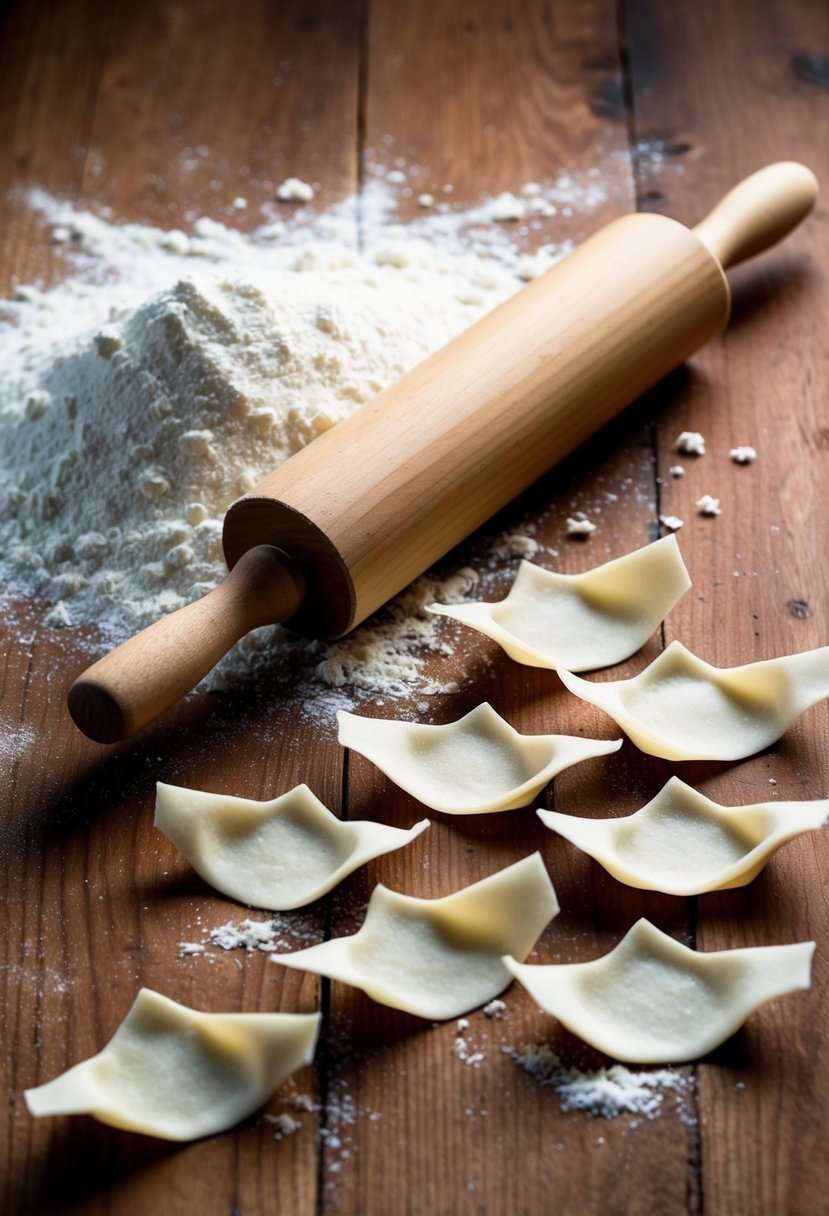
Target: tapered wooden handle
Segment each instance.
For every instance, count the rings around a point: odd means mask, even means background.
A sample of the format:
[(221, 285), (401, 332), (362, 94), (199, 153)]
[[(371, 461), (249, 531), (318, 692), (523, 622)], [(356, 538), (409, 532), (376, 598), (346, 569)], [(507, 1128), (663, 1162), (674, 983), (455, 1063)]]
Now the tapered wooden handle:
[(103, 744), (128, 738), (193, 688), (238, 639), (254, 628), (287, 620), (297, 612), (305, 596), (305, 579), (295, 562), (275, 546), (261, 545), (250, 549), (218, 587), (197, 601), (151, 625), (94, 664), (70, 688), (67, 705), (76, 724), (87, 736)]
[(814, 174), (805, 166), (796, 162), (778, 162), (761, 169), (743, 180), (727, 193), (706, 217), (692, 230), (726, 269), (767, 249), (784, 237), (805, 218), (813, 208), (818, 192), (818, 183)]

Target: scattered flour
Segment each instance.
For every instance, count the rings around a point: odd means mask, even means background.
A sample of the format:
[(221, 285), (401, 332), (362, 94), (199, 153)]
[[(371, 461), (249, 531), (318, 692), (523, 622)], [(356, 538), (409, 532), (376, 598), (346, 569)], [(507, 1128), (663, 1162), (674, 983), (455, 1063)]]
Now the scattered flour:
[(356, 1100), (350, 1090), (344, 1077), (333, 1076), (328, 1092), (323, 1113), (324, 1123), (317, 1133), (324, 1150), (324, 1169), (327, 1189), (336, 1189), (337, 1179), (357, 1151), (357, 1143), (353, 1130), (358, 1122), (378, 1123), (382, 1117), (381, 1112)]
[(202, 943), (181, 941), (179, 943), (177, 952), (179, 957), (191, 957), (201, 955), (206, 952), (206, 946)]
[[(523, 530), (506, 533), (496, 540), (490, 547), (490, 554), (492, 558), (505, 560), (514, 557), (530, 560), (534, 558), (539, 554), (541, 547), (532, 534), (536, 527), (531, 524)], [(474, 575), (475, 571), (470, 571), (470, 575)], [(552, 554), (557, 557), (557, 551)]]
[(517, 1051), (505, 1049), (528, 1074), (541, 1084), (552, 1087), (558, 1095), (563, 1111), (582, 1110), (594, 1116), (611, 1119), (623, 1114), (641, 1114), (650, 1120), (665, 1112), (664, 1098), (667, 1091), (674, 1095), (676, 1112), (687, 1122), (693, 1122), (695, 1117), (689, 1101), (693, 1094), (694, 1082), (691, 1076), (667, 1069), (633, 1072), (619, 1063), (590, 1073), (564, 1067), (551, 1046), (544, 1044), (528, 1044)]
[(566, 530), (568, 536), (586, 537), (597, 530), (597, 525), (590, 520), (583, 512), (577, 512), (572, 516), (567, 517), (566, 522)]
[(662, 525), (671, 532), (675, 532), (683, 527), (684, 522), (680, 517), (672, 515), (660, 515), (659, 520)]
[[(357, 683), (363, 687), (394, 695), (410, 690), (422, 667), (424, 648), (433, 651), (447, 650), (447, 644), (438, 642), (434, 630), (434, 619), (425, 609), (437, 600), (452, 603), (461, 601), (478, 581), (476, 571), (465, 568), (441, 581), (424, 575), (391, 603), (385, 611), (348, 638), (328, 645), (324, 656), (315, 671), (326, 684), (335, 687)], [(453, 692), (457, 686), (448, 683), (424, 688), (424, 692)]]
[(472, 1047), (465, 1036), (465, 1032), (469, 1029), (469, 1021), (465, 1017), (456, 1021), (456, 1032), (452, 1047), (452, 1054), (466, 1065), (475, 1068), (480, 1068), (485, 1061), (485, 1052)]
[(0, 724), (0, 774), (5, 775), (5, 770), (11, 766), (37, 744), (38, 737), (34, 729), (27, 724), (6, 721)]
[(274, 914), (263, 922), (247, 918), (237, 924), (231, 921), (206, 931), (201, 941), (183, 941), (179, 943), (177, 953), (180, 958), (209, 955), (207, 947), (212, 946), (227, 951), (243, 949), (250, 953), (258, 951), (266, 954), (294, 950), (300, 945), (315, 944), (321, 940), (323, 934), (321, 924), (313, 917), (304, 917), (299, 914)]
[(523, 219), (526, 213), (526, 204), (510, 192), (504, 192), (492, 201), (490, 212), (491, 218), (496, 221), (515, 221)]
[(290, 177), (281, 183), (276, 192), (277, 197), (280, 201), (301, 202), (311, 202), (314, 197), (314, 190), (311, 185), (295, 177)]
[(702, 434), (698, 432), (684, 431), (680, 433), (675, 442), (675, 449), (685, 454), (699, 456), (705, 455), (706, 449), (705, 440)]
[(273, 1126), (273, 1131), (274, 1139), (278, 1141), (284, 1139), (302, 1129), (302, 1121), (294, 1117), (286, 1112), (275, 1115), (267, 1113), (263, 1115), (263, 1120)]
[(696, 508), (699, 514), (706, 516), (717, 516), (721, 515), (720, 499), (707, 494), (703, 494), (696, 502)]

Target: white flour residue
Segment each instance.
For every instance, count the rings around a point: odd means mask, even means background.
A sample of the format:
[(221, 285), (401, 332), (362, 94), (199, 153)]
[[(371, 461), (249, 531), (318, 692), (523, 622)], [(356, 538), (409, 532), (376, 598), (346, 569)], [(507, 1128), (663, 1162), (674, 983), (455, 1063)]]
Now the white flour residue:
[[(410, 222), (409, 232), (426, 232), (430, 241), (439, 240), (445, 246), (462, 238), (465, 245), (477, 253), (499, 253), (524, 238), (530, 237), (538, 273), (572, 247), (571, 239), (555, 244), (544, 241), (545, 221), (557, 216), (560, 226), (569, 228), (616, 196), (629, 197), (631, 190), (630, 165), (627, 156), (616, 151), (602, 157), (601, 164), (582, 170), (562, 168), (547, 180), (518, 183), (481, 202), (478, 206), (461, 210), (453, 206), (453, 188), (450, 182), (436, 187), (424, 196), (421, 191), (424, 167), (399, 155), (391, 168), (384, 162), (375, 161), (373, 149), (366, 150), (368, 179), (360, 202), (368, 210), (375, 229), (380, 216), (388, 225), (393, 199), (428, 199), (429, 216)], [(577, 230), (578, 238), (586, 234)]]
[(300, 1130), (303, 1126), (302, 1121), (285, 1112), (279, 1114), (275, 1115), (267, 1113), (263, 1115), (264, 1121), (272, 1125), (273, 1131), (274, 1139), (278, 1141), (284, 1139)]
[(597, 1117), (611, 1119), (623, 1114), (640, 1114), (651, 1120), (666, 1112), (665, 1094), (673, 1094), (673, 1109), (686, 1122), (695, 1122), (695, 1116), (690, 1102), (694, 1089), (694, 1077), (668, 1069), (634, 1072), (619, 1063), (589, 1073), (563, 1065), (554, 1050), (547, 1044), (527, 1044), (519, 1050), (505, 1049), (525, 1072), (541, 1084), (555, 1089), (564, 1111), (580, 1110)]
[(287, 1083), (280, 1087), (279, 1093), (274, 1097), (285, 1109), (278, 1113), (263, 1113), (262, 1120), (271, 1126), (274, 1140), (280, 1141), (289, 1137), (302, 1130), (306, 1123), (303, 1119), (297, 1118), (295, 1114), (318, 1114), (321, 1108), (310, 1094), (299, 1092), (290, 1092), (292, 1082), (290, 1078)]
[(37, 742), (37, 734), (33, 728), (18, 721), (13, 723), (0, 723), (0, 774), (10, 770), (13, 763), (22, 758)]
[[(435, 602), (454, 603), (462, 600), (479, 579), (479, 575), (469, 568), (464, 568), (444, 580), (423, 575), (369, 623), (344, 640), (328, 645), (316, 671), (326, 684), (336, 687), (357, 683), (362, 687), (392, 695), (405, 694), (418, 678), (424, 665), (424, 653), (448, 652), (447, 643), (439, 641), (434, 617), (426, 611), (428, 605)], [(424, 688), (424, 692), (454, 692), (457, 686), (448, 682)]]
[(353, 1130), (359, 1122), (377, 1123), (381, 1118), (381, 1113), (366, 1104), (356, 1101), (344, 1077), (334, 1077), (327, 1095), (324, 1111), (325, 1124), (318, 1129), (318, 1137), (323, 1146), (325, 1157), (326, 1188), (333, 1187), (337, 1178), (358, 1150)]
[(467, 1034), (470, 1024), (468, 1018), (461, 1018), (456, 1021), (456, 1031), (452, 1046), (452, 1054), (463, 1063), (469, 1067), (480, 1068), (485, 1061), (486, 1056), (484, 1051), (472, 1045)]
[(203, 930), (199, 941), (179, 941), (177, 954), (181, 958), (206, 956), (212, 959), (208, 951), (210, 946), (226, 951), (243, 949), (249, 953), (259, 952), (270, 954), (282, 951), (289, 952), (303, 945), (317, 944), (323, 938), (323, 929), (319, 917), (283, 914), (273, 914), (265, 920), (244, 919), (237, 923), (230, 921), (211, 929)]

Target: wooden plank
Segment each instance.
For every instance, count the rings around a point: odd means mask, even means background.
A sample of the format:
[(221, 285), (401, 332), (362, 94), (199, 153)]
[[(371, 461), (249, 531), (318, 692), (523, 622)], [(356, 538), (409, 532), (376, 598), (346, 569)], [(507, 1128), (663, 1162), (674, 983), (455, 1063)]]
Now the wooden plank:
[(553, 222), (529, 224), (528, 245), (537, 246), (547, 240), (578, 240), (618, 214), (620, 200), (630, 198), (630, 169), (624, 124), (623, 85), (619, 68), (613, 15), (607, 6), (588, 0), (569, 6), (528, 1), (517, 4), (460, 5), (449, 10), (431, 2), (419, 7), (418, 17), (405, 19), (385, 0), (369, 13), (364, 170), (366, 184), (378, 176), (393, 188), (398, 215), (410, 219), (422, 214), (416, 201), (422, 192), (461, 208), (477, 206), (505, 191), (517, 191), (526, 181), (549, 185), (564, 173), (580, 184), (584, 195), (593, 181), (596, 196), (587, 208), (578, 196), (571, 206), (562, 203)]
[(36, 214), (22, 204), (25, 192), (34, 187), (62, 195), (75, 195), (81, 179), (90, 109), (99, 79), (101, 59), (109, 25), (109, 16), (89, 5), (67, 3), (6, 5), (0, 17), (0, 40), (4, 69), (0, 83), (0, 142), (3, 152), (5, 190), (0, 201), (0, 262), (4, 297), (20, 282), (26, 283), (36, 277), (54, 277), (60, 270), (59, 250), (44, 255), (43, 229)]
[[(208, 890), (152, 828), (154, 782), (161, 779), (255, 797), (272, 796), (305, 779), (335, 811), (339, 805), (341, 756), (331, 729), (313, 721), (264, 671), (249, 695), (193, 697), (154, 731), (119, 749), (102, 749), (82, 739), (64, 712), (65, 688), (87, 661), (95, 639), (39, 628), (43, 605), (31, 605), (6, 620), (0, 702), (8, 722), (4, 755), (10, 760), (3, 806), (2, 882), (7, 916), (2, 974), (7, 1011), (3, 1074), (12, 1101), (4, 1128), (0, 1202), (4, 1212), (148, 1213), (316, 1210), (316, 1114), (302, 1113), (303, 1132), (276, 1143), (273, 1127), (258, 1115), (227, 1135), (182, 1148), (126, 1134), (85, 1119), (32, 1121), (21, 1092), (100, 1048), (114, 1031), (142, 983), (201, 1009), (314, 1009), (319, 984), (307, 976), (278, 974), (261, 952), (207, 950), (207, 955), (177, 960), (178, 942), (205, 939), (208, 930), (246, 913)], [(115, 217), (172, 226), (204, 213), (226, 220), (234, 196), (247, 195), (251, 226), (281, 177), (299, 173), (320, 181), (322, 202), (347, 196), (356, 182), (358, 6), (286, 4), (277, 11), (264, 2), (246, 4), (243, 21), (225, 5), (120, 7), (112, 23), (95, 4), (7, 5), (3, 61), (2, 160), (8, 181), (41, 186), (60, 197), (111, 207)], [(52, 274), (41, 235), (18, 195), (6, 200), (15, 236), (3, 245), (3, 282)], [(291, 1096), (316, 1090), (311, 1070), (297, 1076), (268, 1106), (270, 1112), (292, 1111)], [(302, 923), (322, 935), (325, 911), (316, 909)]]
[[(323, 1158), (324, 1210), (344, 1212), (537, 1213), (551, 1206), (566, 1213), (680, 1211), (686, 1203), (689, 1128), (679, 1119), (599, 1121), (561, 1109), (556, 1096), (519, 1070), (514, 1057), (525, 1043), (550, 1044), (566, 1064), (597, 1068), (603, 1060), (538, 1011), (516, 985), (509, 991), (504, 1021), (473, 1012), (464, 1031), (452, 1022), (437, 1027), (381, 1007), (336, 983), (330, 1001), (332, 1023), (342, 1029), (343, 1048), (331, 1062), (327, 1118), (331, 1137)], [(595, 168), (606, 201), (590, 209), (578, 205), (524, 234), (527, 247), (574, 238), (634, 206), (622, 107), (607, 105), (623, 93), (611, 5), (423, 4), (402, 14), (398, 6), (378, 2), (370, 7), (365, 125), (367, 180), (391, 181), (400, 216), (416, 217), (415, 197), (422, 189), (461, 208), (533, 180), (549, 184), (565, 168), (582, 175)], [(561, 899), (562, 913), (541, 939), (534, 960), (591, 958), (607, 950), (642, 911), (664, 926), (685, 930), (684, 902), (628, 892), (578, 853), (543, 830), (530, 810), (461, 819), (431, 813), (432, 827), (414, 846), (355, 875), (334, 905), (334, 933), (356, 930), (374, 881), (424, 897), (443, 895), (541, 848)], [(559, 569), (582, 570), (647, 542), (656, 517), (656, 485), (645, 402), (561, 469), (554, 472), (443, 564), (485, 569), (501, 532), (529, 530), (541, 547), (537, 560)], [(378, 705), (370, 712), (449, 722), (484, 699), (527, 734), (552, 730), (611, 738), (609, 721), (567, 695), (551, 674), (519, 668), (483, 639), (449, 628), (453, 654), (429, 667), (437, 682), (458, 681), (459, 694)], [(663, 765), (649, 765), (627, 745), (622, 755), (580, 766), (555, 781), (556, 804), (586, 814), (612, 805), (631, 811), (637, 795), (653, 793), (664, 780)], [(408, 826), (427, 811), (353, 754), (349, 766), (349, 813)], [(588, 511), (601, 527), (586, 546), (565, 538), (565, 517), (579, 508)], [(513, 557), (487, 585), (489, 599), (504, 594), (518, 564)], [(483, 1057), (479, 1067), (468, 1066), (455, 1053), (459, 1034)], [(355, 1124), (343, 1126), (343, 1095), (355, 1113)], [(661, 646), (657, 637), (645, 652), (651, 658)]]
[[(160, 4), (129, 6), (113, 27), (97, 93), (83, 180), (83, 196), (98, 205), (110, 205), (118, 217), (169, 227), (184, 226), (202, 214), (244, 227), (255, 225), (262, 205), (273, 204), (276, 187), (288, 176), (297, 176), (317, 186), (317, 202), (325, 205), (351, 194), (356, 184), (358, 5), (331, 1), (310, 5), (299, 0), (276, 6), (249, 0), (240, 11), (218, 0), (206, 0), (197, 10)], [(237, 195), (250, 204), (242, 218), (231, 205)], [(123, 147), (124, 131), (132, 133), (128, 156)]]
[[(3, 806), (2, 890), (8, 912), (1, 977), (6, 1011), (4, 1076), (12, 1102), (5, 1130), (0, 1207), (15, 1212), (363, 1212), (677, 1212), (697, 1209), (700, 1163), (708, 1211), (820, 1211), (820, 1176), (797, 1166), (798, 1144), (819, 1160), (825, 1066), (823, 971), (814, 992), (771, 1006), (700, 1070), (702, 1157), (692, 1119), (598, 1121), (561, 1111), (555, 1094), (523, 1074), (512, 1057), (524, 1042), (551, 1043), (565, 1062), (593, 1068), (602, 1061), (511, 989), (503, 1022), (473, 1012), (463, 1036), (484, 1057), (477, 1069), (455, 1055), (456, 1023), (435, 1026), (388, 1011), (340, 985), (322, 986), (327, 1025), (314, 1075), (300, 1076), (268, 1111), (291, 1110), (290, 1093), (315, 1092), (322, 1103), (319, 1157), (314, 1113), (302, 1114), (302, 1133), (277, 1143), (267, 1122), (254, 1117), (237, 1132), (178, 1149), (78, 1120), (33, 1122), (22, 1108), (21, 1090), (100, 1047), (143, 982), (204, 1008), (313, 1008), (317, 982), (238, 953), (176, 960), (176, 945), (241, 914), (195, 879), (150, 827), (155, 778), (263, 797), (306, 779), (332, 808), (340, 803), (340, 757), (331, 728), (268, 678), (256, 697), (195, 698), (143, 740), (110, 753), (81, 741), (62, 713), (63, 689), (85, 658), (39, 626), (36, 604), (7, 630), (0, 675), (8, 795)], [(368, 7), (363, 111), (357, 123), (359, 6), (262, 3), (133, 7), (104, 20), (93, 3), (6, 6), (0, 132), (7, 178), (112, 207), (117, 218), (186, 225), (200, 213), (224, 220), (237, 193), (250, 199), (245, 225), (288, 173), (320, 181), (322, 203), (346, 196), (355, 182), (358, 126), (365, 146), (362, 180), (395, 186), (399, 216), (419, 216), (418, 192), (464, 206), (570, 169), (605, 192), (514, 234), (528, 246), (573, 239), (634, 205), (614, 10), (605, 2), (395, 6), (380, 0)], [(487, 595), (503, 594), (517, 562), (491, 553), (503, 531), (532, 532), (544, 563), (575, 571), (647, 541), (675, 433), (688, 425), (706, 433), (711, 455), (661, 491), (661, 507), (687, 516), (681, 539), (698, 588), (672, 617), (668, 635), (707, 641), (706, 657), (726, 663), (823, 642), (825, 579), (806, 534), (826, 521), (819, 491), (825, 442), (819, 352), (826, 319), (811, 256), (825, 238), (821, 218), (762, 266), (742, 273), (733, 331), (446, 561), (487, 569)], [(759, 156), (812, 155), (813, 134), (825, 124), (825, 16), (805, 2), (770, 4), (763, 24), (744, 0), (689, 13), (632, 4), (628, 18), (638, 154), (638, 200), (690, 221)], [(460, 821), (441, 817), (411, 849), (373, 864), (306, 919), (319, 932), (355, 929), (374, 882), (433, 897), (541, 848), (564, 908), (534, 958), (590, 958), (609, 948), (638, 914), (686, 938), (696, 925), (684, 902), (626, 890), (524, 812)], [(458, 694), (369, 707), (448, 721), (485, 697), (521, 729), (614, 733), (602, 715), (572, 701), (549, 675), (517, 668), (486, 642), (446, 625), (452, 653), (431, 662), (430, 675), (460, 683)], [(826, 854), (818, 837), (791, 845), (748, 890), (700, 900), (696, 938), (701, 948), (826, 935), (818, 891)], [(702, 765), (683, 775), (727, 802), (760, 798), (774, 775), (777, 797), (819, 796), (826, 713), (809, 714), (776, 750), (732, 770)], [(620, 755), (582, 766), (555, 781), (555, 805), (586, 814), (631, 812), (670, 775), (626, 744)], [(408, 826), (423, 810), (352, 756), (346, 813)], [(0, 275), (51, 274), (27, 210), (8, 198)], [(565, 540), (564, 519), (575, 508), (590, 512), (601, 527), (586, 545)], [(695, 493), (723, 491), (722, 519), (692, 519)], [(735, 441), (760, 448), (758, 466), (737, 470), (723, 455)], [(623, 671), (636, 671), (660, 649), (658, 637)], [(653, 463), (651, 416), (658, 416), (658, 469)], [(721, 121), (743, 109), (746, 127)], [(718, 484), (696, 484), (711, 469)]]
[[(696, 588), (671, 617), (668, 632), (714, 663), (730, 665), (826, 644), (829, 579), (817, 548), (829, 522), (824, 494), (826, 370), (822, 350), (829, 306), (821, 270), (826, 262), (829, 233), (823, 204), (782, 249), (734, 274), (735, 316), (726, 337), (696, 359), (681, 396), (666, 403), (659, 420), (659, 470), (677, 461), (671, 442), (682, 428), (702, 431), (709, 453), (697, 461), (686, 459), (687, 476), (663, 484), (662, 508), (687, 520), (680, 537)], [(826, 182), (829, 109), (825, 48), (829, 32), (829, 12), (808, 3), (768, 3), (761, 9), (738, 0), (689, 7), (635, 2), (627, 7), (636, 133), (646, 149), (666, 151), (669, 162), (686, 168), (651, 179), (643, 166), (639, 189), (650, 205), (692, 222), (738, 177), (774, 159), (802, 159)], [(700, 1069), (701, 1150), (704, 1210), (752, 1213), (804, 1213), (826, 1209), (819, 1130), (827, 1120), (827, 1008), (829, 993), (823, 952), (829, 926), (825, 900), (826, 836), (805, 837), (781, 852), (749, 888), (699, 899), (697, 945), (706, 950), (817, 939), (812, 990), (768, 1006)], [(829, 740), (826, 706), (822, 705), (805, 715), (778, 745), (737, 766), (694, 766), (695, 783), (723, 803), (826, 797), (827, 781), (822, 762)], [(722, 517), (702, 520), (693, 513), (696, 497), (705, 492), (721, 497)], [(727, 458), (731, 446), (749, 443), (758, 450), (757, 464), (739, 468)]]

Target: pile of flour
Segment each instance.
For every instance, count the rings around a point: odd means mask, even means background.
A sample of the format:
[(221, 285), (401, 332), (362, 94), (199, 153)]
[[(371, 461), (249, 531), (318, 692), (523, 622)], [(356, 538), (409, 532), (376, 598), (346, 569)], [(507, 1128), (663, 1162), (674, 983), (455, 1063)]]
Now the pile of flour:
[[(299, 226), (273, 219), (248, 236), (207, 218), (197, 219), (189, 233), (113, 223), (105, 216), (75, 211), (39, 193), (29, 198), (66, 261), (67, 277), (50, 291), (22, 284), (0, 310), (0, 549), (6, 594), (35, 597), (44, 604), (44, 622), (55, 627), (93, 623), (100, 641), (113, 643), (212, 589), (226, 572), (221, 549), (222, 520), (228, 505), (310, 440), (343, 418), (515, 290), (562, 251), (550, 246), (530, 273), (501, 224), (483, 252), (464, 248), (456, 215), (449, 235), (445, 216), (437, 215), (407, 230), (381, 223), (360, 254), (346, 207)], [(441, 595), (458, 599), (476, 578), (462, 570), (444, 588), (425, 583), (396, 608), (382, 629), (313, 656), (321, 680), (393, 690), (405, 687), (418, 674), (416, 651), (435, 636), (421, 604)]]
[[(522, 1069), (542, 1085), (552, 1087), (559, 1096), (562, 1111), (582, 1110), (595, 1117), (612, 1119), (624, 1114), (641, 1114), (652, 1121), (671, 1108), (688, 1125), (695, 1123), (694, 1095), (695, 1081), (691, 1073), (662, 1068), (635, 1072), (618, 1063), (590, 1072), (563, 1065), (554, 1050), (547, 1044), (526, 1044), (518, 1051), (507, 1049)], [(665, 1104), (664, 1097), (669, 1093), (673, 1095), (673, 1104)]]

